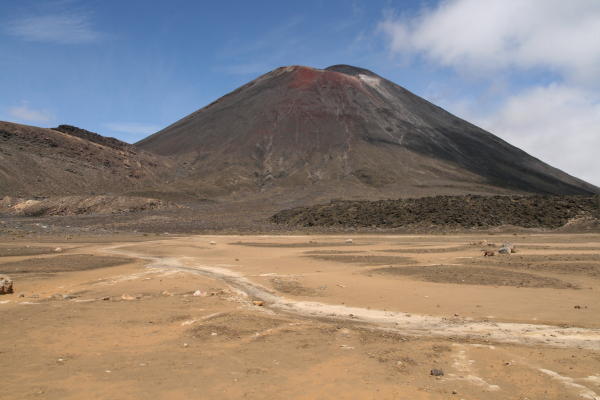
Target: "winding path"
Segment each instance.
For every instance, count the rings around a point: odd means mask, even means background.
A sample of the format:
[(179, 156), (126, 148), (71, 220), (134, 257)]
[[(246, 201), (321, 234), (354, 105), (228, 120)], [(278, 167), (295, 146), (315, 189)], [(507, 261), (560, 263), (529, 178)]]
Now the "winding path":
[(276, 312), (286, 313), (311, 318), (351, 321), (355, 323), (363, 323), (371, 328), (389, 331), (404, 335), (419, 336), (434, 336), (481, 340), (494, 342), (533, 345), (544, 345), (560, 347), (576, 347), (600, 351), (600, 329), (579, 328), (575, 327), (563, 328), (558, 326), (516, 323), (478, 321), (385, 311), (316, 302), (299, 301), (283, 297), (269, 289), (251, 281), (242, 275), (226, 268), (196, 264), (197, 259), (190, 257), (154, 257), (122, 249), (123, 245), (104, 248), (105, 252), (134, 257), (149, 261), (146, 268), (168, 271), (177, 271), (204, 276), (224, 282), (242, 294), (253, 299), (264, 301), (266, 307)]

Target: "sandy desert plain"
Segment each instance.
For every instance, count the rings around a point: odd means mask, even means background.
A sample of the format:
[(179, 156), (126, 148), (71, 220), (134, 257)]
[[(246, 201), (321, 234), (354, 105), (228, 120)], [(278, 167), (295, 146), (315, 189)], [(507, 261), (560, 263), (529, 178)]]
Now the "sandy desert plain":
[[(3, 238), (0, 248), (0, 271), (14, 279), (15, 293), (0, 297), (1, 399), (268, 399), (600, 399), (600, 234), (522, 234), (464, 235), (275, 235), (157, 236), (127, 235), (78, 237)], [(518, 253), (484, 258), (481, 250), (509, 241), (517, 245)]]

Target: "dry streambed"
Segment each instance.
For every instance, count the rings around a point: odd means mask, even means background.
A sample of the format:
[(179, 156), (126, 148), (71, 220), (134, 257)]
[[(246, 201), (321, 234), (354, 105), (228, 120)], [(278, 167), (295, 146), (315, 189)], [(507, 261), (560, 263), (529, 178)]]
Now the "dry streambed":
[(518, 323), (475, 321), (458, 318), (450, 318), (411, 314), (325, 303), (292, 300), (249, 280), (241, 274), (221, 266), (201, 265), (196, 259), (189, 257), (151, 257), (126, 251), (117, 247), (108, 250), (124, 256), (135, 256), (150, 261), (149, 268), (167, 271), (180, 271), (205, 276), (224, 282), (246, 298), (261, 302), (266, 307), (276, 312), (311, 318), (325, 319), (339, 321), (348, 321), (404, 335), (449, 337), (520, 344), (550, 345), (560, 347), (577, 347), (596, 350), (600, 350), (600, 329), (594, 329)]

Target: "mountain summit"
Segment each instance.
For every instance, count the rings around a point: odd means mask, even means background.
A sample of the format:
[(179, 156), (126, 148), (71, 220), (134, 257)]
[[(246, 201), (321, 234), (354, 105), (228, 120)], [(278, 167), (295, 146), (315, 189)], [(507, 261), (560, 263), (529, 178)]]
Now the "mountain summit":
[(136, 144), (140, 149), (175, 157), (192, 170), (188, 183), (204, 190), (223, 194), (241, 190), (273, 190), (312, 193), (322, 197), (369, 198), (418, 196), (434, 194), (495, 193), (532, 193), (581, 194), (598, 193), (600, 189), (548, 165), (486, 131), (455, 116), (390, 81), (368, 70), (347, 65), (335, 65), (324, 69), (296, 66), (281, 67), (263, 75)]

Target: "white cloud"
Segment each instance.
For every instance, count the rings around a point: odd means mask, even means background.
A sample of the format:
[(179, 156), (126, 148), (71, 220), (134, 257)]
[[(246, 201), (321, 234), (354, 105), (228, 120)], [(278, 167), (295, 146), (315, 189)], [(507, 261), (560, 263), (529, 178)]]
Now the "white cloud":
[(94, 29), (87, 14), (50, 14), (52, 15), (31, 16), (12, 20), (5, 24), (5, 29), (6, 33), (20, 38), (27, 41), (66, 44), (78, 44), (94, 42), (101, 38), (101, 34)]
[(36, 109), (32, 108), (24, 101), (20, 106), (15, 106), (8, 109), (8, 113), (11, 118), (13, 118), (19, 122), (33, 123), (37, 123), (42, 124), (49, 123), (55, 120), (55, 116), (49, 111), (40, 109)]
[[(548, 163), (578, 177), (600, 186), (600, 159), (597, 155), (600, 143), (600, 0), (441, 0), (434, 8), (426, 8), (414, 16), (388, 13), (378, 25), (378, 29), (386, 38), (391, 54), (419, 62), (424, 61), (434, 66), (454, 69), (463, 78), (466, 74), (477, 75), (483, 88), (479, 98), (460, 98), (440, 92), (447, 84), (440, 82), (430, 85), (430, 97), (457, 113)], [(540, 79), (554, 83), (525, 82), (519, 73), (535, 71)], [(459, 93), (464, 89), (455, 84), (449, 91)]]
[(411, 17), (400, 17), (390, 14), (379, 24), (379, 30), (387, 36), (392, 53), (408, 55), (417, 54), (439, 65), (478, 72), (509, 68), (546, 68), (573, 80), (597, 84), (600, 76), (600, 1), (596, 0), (451, 0), (440, 2), (435, 8), (425, 9), (418, 15)]
[(159, 131), (162, 127), (156, 125), (132, 122), (118, 122), (114, 123), (108, 123), (104, 125), (110, 130), (115, 132), (128, 134), (135, 135), (148, 135)]
[(600, 147), (600, 96), (592, 92), (566, 85), (551, 84), (547, 86), (531, 88), (508, 98), (495, 113), (482, 117), (472, 116), (472, 120), (482, 127), (496, 134), (516, 146), (566, 172), (600, 186), (600, 159), (597, 154)]

